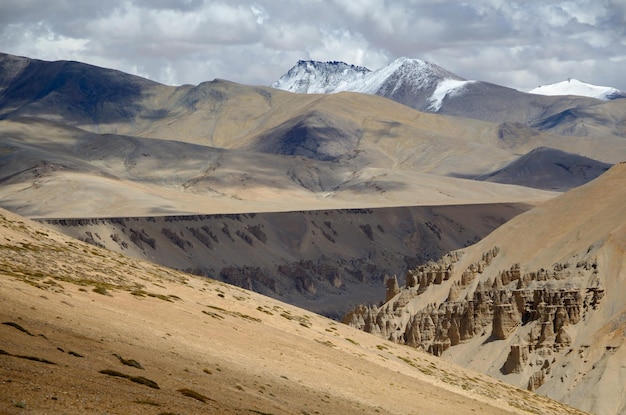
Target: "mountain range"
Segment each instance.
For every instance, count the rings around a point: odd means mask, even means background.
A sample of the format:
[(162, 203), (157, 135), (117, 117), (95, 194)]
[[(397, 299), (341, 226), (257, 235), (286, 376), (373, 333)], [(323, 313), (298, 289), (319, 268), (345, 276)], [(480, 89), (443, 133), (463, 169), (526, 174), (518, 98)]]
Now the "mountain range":
[[(373, 71), (365, 67), (353, 65), (338, 61), (323, 62), (301, 60), (278, 80), (271, 85), (274, 88), (296, 93), (321, 94), (350, 91), (392, 97), (394, 90), (408, 89), (415, 93), (424, 95), (432, 104), (427, 108), (437, 113), (446, 95), (462, 93), (464, 86), (475, 81), (465, 79), (435, 64), (418, 59), (400, 58), (383, 68)], [(527, 92), (533, 94), (548, 96), (561, 96), (570, 95), (594, 98), (607, 101), (626, 97), (626, 93), (615, 88), (589, 84), (576, 79), (569, 78), (565, 81), (536, 87)]]
[[(64, 365), (46, 377), (45, 396), (59, 397), (53, 388), (55, 376), (85, 376), (119, 394), (109, 407), (89, 391), (92, 406), (120, 410), (118, 405), (150, 401), (166, 410), (181, 411), (188, 396), (174, 393), (198, 385), (220, 391), (204, 400), (227, 412), (267, 413), (373, 411), (407, 414), (410, 398), (403, 392), (382, 406), (378, 394), (395, 381), (385, 377), (369, 389), (353, 390), (364, 379), (338, 384), (351, 369), (339, 364), (347, 356), (327, 350), (347, 351), (366, 378), (379, 373), (412, 373), (399, 388), (407, 391), (414, 376), (431, 375), (421, 387), (437, 384), (455, 392), (430, 411), (576, 413), (545, 398), (496, 382), (493, 386), (473, 371), (461, 380), (449, 374), (457, 370), (446, 359), (597, 414), (624, 413), (624, 400), (617, 389), (602, 386), (623, 375), (617, 364), (623, 347), (617, 339), (623, 302), (617, 293), (623, 258), (623, 164), (626, 157), (626, 101), (613, 94), (610, 100), (576, 96), (544, 96), (462, 78), (428, 62), (404, 58), (377, 72), (339, 62), (299, 62), (288, 77), (300, 88), (317, 88), (316, 93), (297, 93), (217, 79), (197, 85), (169, 86), (113, 70), (69, 61), (49, 62), (0, 53), (0, 206), (14, 213), (3, 212), (3, 297), (2, 360), (32, 383), (36, 372), (24, 353)], [(289, 374), (275, 372), (281, 355), (270, 357), (260, 348), (248, 357), (246, 350), (263, 338), (270, 349), (289, 356)], [(165, 386), (166, 395), (139, 395), (129, 389), (138, 376)], [(93, 354), (84, 362), (55, 352), (77, 349), (85, 337)], [(111, 366), (129, 358), (150, 362), (151, 373)], [(15, 381), (3, 403), (19, 410), (23, 381)], [(322, 313), (337, 319), (351, 309), (345, 321), (388, 340), (350, 329), (313, 314)], [(91, 363), (122, 374), (111, 380), (88, 368)], [(49, 410), (57, 403), (29, 393), (39, 410)], [(331, 362), (314, 374), (298, 361)], [(26, 325), (44, 335), (35, 342), (15, 326)], [(219, 342), (219, 354), (207, 354), (209, 338)], [(270, 299), (215, 280), (260, 292)], [(292, 339), (284, 350), (278, 338)], [(444, 357), (434, 359), (416, 348)], [(352, 81), (361, 91), (346, 90)], [(233, 341), (242, 345), (227, 353)], [(182, 357), (184, 369), (171, 356)], [(77, 387), (69, 381), (63, 391)], [(447, 407), (457, 401), (462, 409)]]
[(598, 100), (608, 101), (626, 97), (626, 93), (615, 88), (596, 86), (572, 79), (560, 83), (538, 87), (528, 93), (486, 82), (465, 79), (435, 64), (418, 59), (400, 58), (376, 71), (339, 62), (300, 61), (276, 82), (271, 87), (297, 93), (335, 93), (345, 91), (366, 93), (385, 97), (422, 111), (459, 116), (497, 123), (508, 122), (522, 122), (544, 131), (567, 131), (569, 135), (587, 135), (587, 130), (551, 126), (545, 123), (545, 119), (559, 117), (573, 108), (603, 105)]

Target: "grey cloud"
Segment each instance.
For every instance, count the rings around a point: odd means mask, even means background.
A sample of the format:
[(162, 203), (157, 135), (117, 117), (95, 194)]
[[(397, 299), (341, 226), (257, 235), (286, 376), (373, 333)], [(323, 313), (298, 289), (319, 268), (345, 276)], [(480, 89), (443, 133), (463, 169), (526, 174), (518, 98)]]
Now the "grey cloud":
[(626, 89), (620, 68), (626, 63), (626, 5), (622, 0), (524, 1), (482, 0), (463, 3), (451, 0), (325, 0), (233, 0), (229, 1), (189, 0), (146, 0), (86, 2), (81, 0), (22, 0), (0, 3), (0, 51), (44, 59), (72, 59), (112, 67), (167, 83), (197, 83), (219, 77), (243, 83), (268, 85), (285, 72), (299, 59), (342, 60), (376, 69), (401, 56), (427, 59), (467, 78), (484, 80), (522, 89), (574, 77), (593, 83)]

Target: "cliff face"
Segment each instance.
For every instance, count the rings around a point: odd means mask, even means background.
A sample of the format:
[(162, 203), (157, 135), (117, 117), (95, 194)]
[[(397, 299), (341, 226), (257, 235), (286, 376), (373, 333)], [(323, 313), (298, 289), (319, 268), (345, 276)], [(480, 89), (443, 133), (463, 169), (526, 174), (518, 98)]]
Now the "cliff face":
[(380, 306), (359, 305), (342, 319), (347, 324), (486, 373), (521, 387), (537, 391), (589, 412), (600, 414), (626, 414), (626, 402), (618, 380), (626, 374), (623, 364), (626, 348), (623, 334), (626, 330), (626, 302), (623, 292), (626, 276), (626, 164), (620, 164), (595, 181), (526, 212), (499, 228), (476, 245), (453, 252), (408, 271), (405, 286), (394, 295), (387, 289), (387, 301)]
[(437, 257), (452, 249), (457, 249), (475, 242), (527, 207), (518, 205), (470, 205), (464, 206), (307, 211), (279, 213), (102, 219), (69, 219), (47, 220), (46, 224), (78, 239), (138, 258), (144, 259), (199, 275), (210, 277), (277, 298), (338, 319), (355, 303), (375, 301), (386, 278), (398, 276), (404, 284), (403, 274), (418, 263)]

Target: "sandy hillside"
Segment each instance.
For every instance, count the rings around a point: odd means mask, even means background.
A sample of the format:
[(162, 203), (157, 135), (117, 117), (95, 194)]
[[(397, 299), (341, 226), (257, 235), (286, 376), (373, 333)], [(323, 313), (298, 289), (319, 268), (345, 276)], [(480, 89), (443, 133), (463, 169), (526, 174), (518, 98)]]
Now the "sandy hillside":
[(270, 414), (333, 413), (447, 414), (474, 413), (493, 414), (516, 413), (576, 413), (562, 404), (506, 385), (409, 348), (403, 347), (262, 296), (206, 279), (197, 278), (129, 258), (64, 237), (44, 227), (3, 211), (0, 220), (0, 296), (2, 301), (0, 335), (1, 412), (6, 414), (103, 412), (120, 414), (207, 413)]
[(546, 395), (595, 414), (626, 414), (626, 398), (623, 387), (625, 349), (624, 338), (626, 307), (623, 292), (626, 262), (626, 165), (622, 162), (597, 179), (516, 217), (473, 246), (410, 272), (412, 280), (381, 308), (361, 308), (352, 315), (351, 323), (366, 330), (431, 352), (451, 361)]
[(83, 130), (41, 120), (21, 119), (17, 121), (0, 121), (0, 147), (3, 157), (0, 197), (4, 208), (31, 217), (77, 218), (224, 213), (252, 213), (320, 209), (369, 208), (373, 207), (518, 202), (534, 204), (552, 198), (556, 193), (516, 186), (466, 180), (419, 172), (408, 168), (397, 168), (393, 160), (385, 167), (372, 167), (352, 161), (343, 163), (310, 159), (299, 156), (270, 154), (239, 150), (228, 150), (168, 140), (87, 133)]

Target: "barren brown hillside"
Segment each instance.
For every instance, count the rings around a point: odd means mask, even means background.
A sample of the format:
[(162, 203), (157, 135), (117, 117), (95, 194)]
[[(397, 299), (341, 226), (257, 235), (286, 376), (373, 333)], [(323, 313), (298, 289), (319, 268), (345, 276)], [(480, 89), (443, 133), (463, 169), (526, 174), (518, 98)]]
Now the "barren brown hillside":
[(0, 321), (0, 374), (2, 381), (0, 412), (9, 414), (30, 413), (97, 413), (134, 414), (233, 413), (244, 414), (360, 413), (433, 414), (576, 413), (561, 404), (439, 360), (424, 353), (386, 341), (266, 297), (206, 279), (197, 278), (129, 258), (64, 237), (47, 228), (3, 211), (0, 218)]

